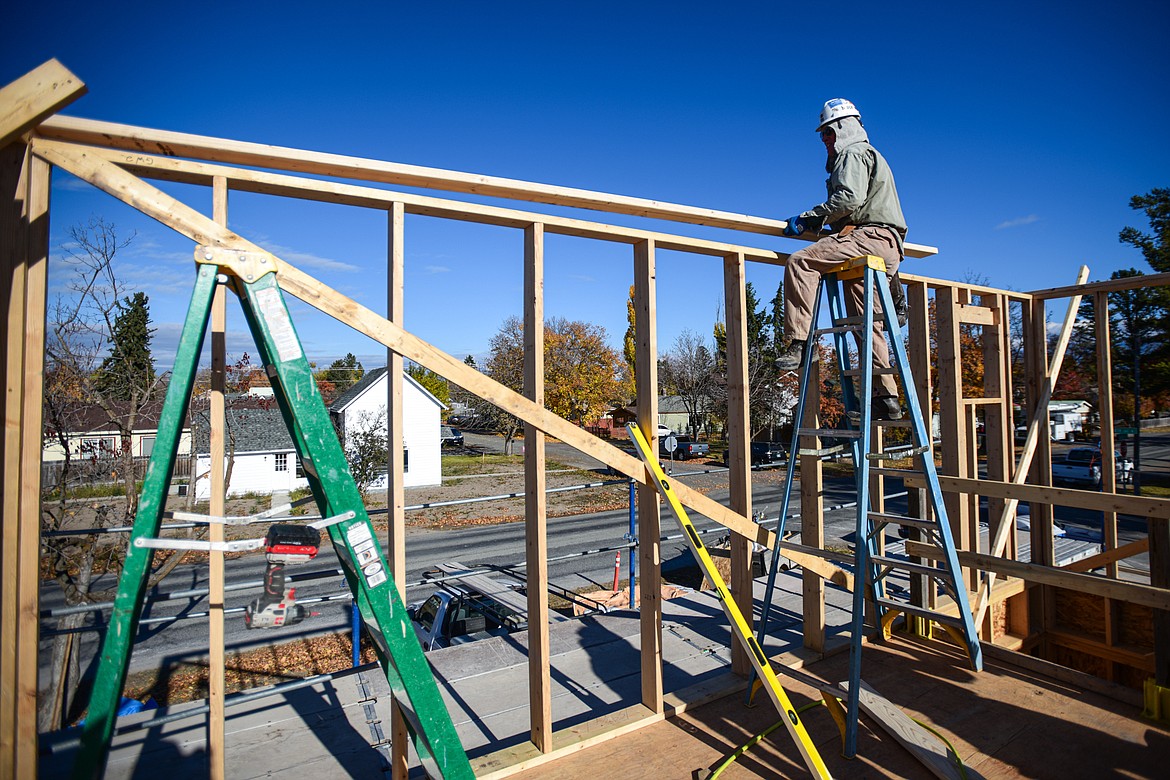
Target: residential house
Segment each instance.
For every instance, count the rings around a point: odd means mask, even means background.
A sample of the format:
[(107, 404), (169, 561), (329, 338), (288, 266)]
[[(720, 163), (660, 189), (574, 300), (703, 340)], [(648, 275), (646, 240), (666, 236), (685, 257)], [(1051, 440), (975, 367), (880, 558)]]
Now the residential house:
[[(242, 395), (226, 398), (225, 422), (226, 444), (230, 471), (227, 492), (228, 496), (249, 493), (271, 494), (276, 491), (288, 491), (309, 486), (286, 424), (274, 399), (251, 395)], [(204, 410), (191, 412), (194, 424), (193, 445), (196, 452), (195, 475), (195, 499), (206, 500), (210, 497), (210, 447), (208, 419)]]
[[(411, 487), (440, 484), (442, 475), (440, 434), (441, 412), (447, 407), (411, 376), (403, 373), (403, 437), (406, 468), (404, 487)], [(328, 408), (344, 444), (348, 433), (361, 426), (378, 425), (384, 436), (387, 431), (388, 374), (384, 366), (366, 372), (362, 379), (339, 396)]]
[[(89, 457), (99, 454), (111, 455), (121, 450), (122, 443), (120, 429), (114, 425), (106, 411), (96, 404), (79, 404), (66, 415), (72, 430), (65, 433), (72, 457)], [(159, 399), (146, 405), (137, 413), (130, 439), (131, 451), (135, 457), (147, 457), (152, 453), (157, 434), (163, 401)], [(56, 434), (45, 438), (42, 455), (43, 462), (54, 462), (63, 461), (65, 456), (64, 450)], [(180, 437), (177, 455), (188, 455), (191, 451), (191, 427), (186, 421)]]

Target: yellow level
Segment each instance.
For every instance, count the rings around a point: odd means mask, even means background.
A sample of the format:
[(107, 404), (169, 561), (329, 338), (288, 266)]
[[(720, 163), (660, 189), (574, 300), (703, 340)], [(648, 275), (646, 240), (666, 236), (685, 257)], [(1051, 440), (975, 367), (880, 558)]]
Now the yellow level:
[(626, 426), (639, 455), (644, 462), (660, 492), (670, 504), (683, 530), (685, 538), (708, 579), (712, 584), (730, 622), (733, 633), (744, 647), (760, 679), (764, 681), (770, 697), (783, 717), (783, 722), (801, 754), (810, 772), (817, 778), (832, 778), (797, 712), (723, 580), (714, 565), (699, 535), (669, 483), (646, 439), (634, 422)]

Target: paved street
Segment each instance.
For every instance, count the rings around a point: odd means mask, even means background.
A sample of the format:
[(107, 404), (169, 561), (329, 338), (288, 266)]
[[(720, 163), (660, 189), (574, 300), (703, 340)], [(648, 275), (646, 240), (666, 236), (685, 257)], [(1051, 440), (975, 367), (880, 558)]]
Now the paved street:
[[(580, 552), (623, 545), (630, 521), (628, 509), (549, 519), (548, 529), (551, 582), (573, 591), (594, 584), (600, 589), (613, 585), (614, 552), (581, 557)], [(420, 581), (423, 571), (441, 562), (456, 560), (469, 565), (515, 565), (524, 562), (524, 523), (506, 523), (447, 530), (407, 529), (408, 582)], [(351, 610), (347, 599), (312, 604), (310, 600), (344, 596), (348, 593), (340, 575), (329, 574), (323, 578), (296, 583), (298, 599), (317, 614), (297, 626), (275, 631), (246, 630), (241, 613), (228, 614), (228, 649), (241, 650), (324, 631), (346, 630)], [(144, 623), (132, 660), (131, 669), (143, 669), (196, 660), (207, 652), (207, 620), (197, 618), (156, 624)], [(227, 609), (240, 609), (255, 596), (265, 565), (261, 556), (249, 556), (228, 562), (228, 584), (251, 584), (250, 588), (228, 592)], [(1056, 509), (1057, 520), (1073, 535), (1090, 541), (1101, 538), (1101, 513), (1063, 507)], [(1146, 471), (1170, 471), (1170, 436), (1149, 436), (1143, 438), (1142, 465)], [(760, 480), (754, 486), (753, 503), (773, 524), (781, 506), (783, 480)], [(204, 597), (154, 603), (143, 614), (144, 619), (202, 613), (208, 608)], [(180, 567), (162, 586), (164, 592), (206, 588), (206, 566)], [(826, 511), (826, 539), (852, 540), (854, 509)], [(548, 459), (580, 468), (602, 468), (599, 463), (558, 442), (548, 443)], [(669, 511), (663, 513), (663, 534), (676, 537), (663, 544), (663, 561), (690, 556)], [(327, 549), (312, 563), (286, 570), (297, 578), (333, 571), (337, 565), (331, 549)], [(829, 508), (852, 500), (851, 480), (830, 481), (824, 502)], [(1123, 544), (1145, 534), (1145, 522), (1122, 517), (1118, 527)], [(503, 441), (498, 437), (467, 434), (469, 446), (487, 450)], [(42, 609), (61, 605), (59, 589), (51, 585), (42, 590)], [(82, 648), (88, 659), (97, 649), (97, 632), (81, 633)], [(687, 481), (687, 471), (705, 467), (692, 463), (675, 464), (675, 478)], [(431, 589), (425, 586), (408, 590), (408, 601), (422, 600)], [(725, 484), (708, 492), (713, 499), (727, 504), (728, 493)], [(623, 550), (621, 578), (628, 577), (629, 550)], [(716, 528), (705, 518), (694, 517), (699, 529)], [(903, 511), (904, 499), (893, 499), (891, 511)], [(41, 623), (46, 634), (56, 623), (48, 618)], [(887, 492), (896, 493), (902, 489), (891, 479)], [(788, 530), (799, 530), (798, 518), (787, 523)], [(49, 663), (48, 652), (42, 652), (42, 665)], [(492, 491), (485, 480), (485, 494)]]

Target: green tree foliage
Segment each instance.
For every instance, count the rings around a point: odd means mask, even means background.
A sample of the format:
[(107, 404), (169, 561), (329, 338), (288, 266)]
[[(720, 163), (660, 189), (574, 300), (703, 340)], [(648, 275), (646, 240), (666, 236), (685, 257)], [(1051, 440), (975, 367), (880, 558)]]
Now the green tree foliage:
[(420, 365), (412, 363), (405, 369), (407, 373), (446, 406), (451, 400), (451, 387), (447, 380), (438, 374)]
[(154, 330), (150, 329), (149, 298), (144, 292), (137, 292), (118, 301), (108, 340), (110, 352), (103, 360), (97, 371), (94, 382), (95, 389), (108, 399), (115, 401), (131, 401), (142, 388), (151, 386), (156, 378), (150, 345)]
[(1131, 245), (1139, 249), (1150, 266), (1157, 272), (1170, 272), (1170, 188), (1157, 188), (1144, 195), (1133, 196), (1130, 202), (1130, 207), (1135, 210), (1144, 211), (1153, 230), (1152, 234), (1146, 234), (1132, 227), (1126, 227), (1119, 233), (1119, 239), (1122, 243)]
[(340, 395), (363, 378), (365, 372), (363, 366), (352, 353), (347, 353), (344, 357), (333, 361), (328, 368), (316, 372), (314, 376), (323, 399), (326, 404), (330, 404)]
[(332, 383), (340, 394), (363, 378), (365, 372), (363, 366), (352, 353), (347, 353), (344, 357), (333, 361), (329, 367), (317, 373), (316, 377), (318, 381), (327, 381)]
[[(775, 367), (775, 360), (783, 344), (783, 287), (781, 283), (767, 310), (758, 298), (753, 284), (749, 281), (745, 286), (745, 322), (748, 370), (749, 434), (754, 438), (767, 428), (770, 436), (779, 436), (777, 428), (789, 423), (798, 390), (797, 378), (794, 372), (780, 374)], [(727, 332), (725, 323), (716, 323), (714, 330), (715, 356), (717, 375), (713, 391), (713, 412), (718, 419), (725, 419), (727, 402)]]

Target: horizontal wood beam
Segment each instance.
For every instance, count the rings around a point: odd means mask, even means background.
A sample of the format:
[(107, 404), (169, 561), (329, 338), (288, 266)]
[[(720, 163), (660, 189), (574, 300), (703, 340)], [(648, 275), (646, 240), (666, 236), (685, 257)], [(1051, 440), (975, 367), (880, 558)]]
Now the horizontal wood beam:
[(1069, 563), (1059, 568), (1067, 571), (1080, 572), (1087, 572), (1114, 562), (1128, 558), (1149, 551), (1150, 543), (1148, 536), (1114, 549), (1108, 550), (1090, 557)]
[(1152, 673), (1155, 667), (1154, 652), (1131, 649), (1098, 641), (1087, 636), (1059, 629), (1050, 629), (1044, 632), (1047, 639), (1056, 644), (1073, 650), (1127, 665)]
[(722, 257), (741, 253), (753, 261), (782, 265), (789, 255), (770, 250), (549, 215), (323, 180), (152, 155), (146, 155), (79, 144), (36, 138), (33, 143), (45, 148), (69, 149), (109, 161), (142, 178), (209, 186), (216, 177), (225, 177), (231, 190), (382, 210), (388, 210), (396, 202), (404, 204), (406, 213), (522, 229), (536, 223), (544, 225), (544, 232), (633, 245), (651, 239), (658, 248)]
[[(988, 480), (952, 477), (939, 475), (939, 482), (944, 491), (964, 493), (990, 497), (1063, 506), (1075, 506), (1087, 509), (1108, 512), (1117, 512), (1150, 519), (1170, 519), (1170, 500), (1075, 489), (1012, 483)], [(905, 484), (911, 487), (926, 487), (925, 478), (920, 475), (906, 475)]]
[(0, 89), (0, 148), (7, 145), (86, 93), (87, 89), (84, 83), (55, 59), (51, 59), (23, 76)]
[[(370, 159), (187, 134), (77, 118), (57, 116), (41, 124), (41, 133), (46, 137), (167, 157), (181, 157), (336, 177), (528, 201), (777, 236), (781, 236), (786, 225), (784, 221), (580, 189)], [(938, 253), (935, 247), (906, 243), (905, 250), (909, 257), (927, 257)]]
[(999, 310), (983, 306), (965, 304), (957, 306), (959, 323), (986, 326), (998, 326), (1000, 318)]
[(1071, 297), (1078, 295), (1087, 295), (1097, 292), (1115, 292), (1149, 287), (1170, 285), (1170, 273), (1161, 273), (1115, 279), (1070, 286), (1066, 286), (1035, 291), (1029, 294), (1035, 299), (1040, 300)]
[(917, 283), (926, 284), (928, 288), (935, 289), (943, 287), (967, 291), (974, 295), (1003, 296), (1011, 302), (1029, 301), (1033, 296), (1029, 293), (945, 280), (906, 272), (906, 265), (899, 267), (899, 276), (904, 284)]
[[(985, 554), (959, 550), (957, 554), (960, 564), (971, 566), (1000, 575), (1019, 578), (1031, 582), (1044, 584), (1130, 603), (1141, 604), (1156, 609), (1170, 609), (1170, 590), (1137, 583), (1121, 581), (1034, 564), (1015, 561)], [(907, 540), (905, 548), (908, 555), (937, 560), (942, 558), (943, 552), (935, 546)]]

